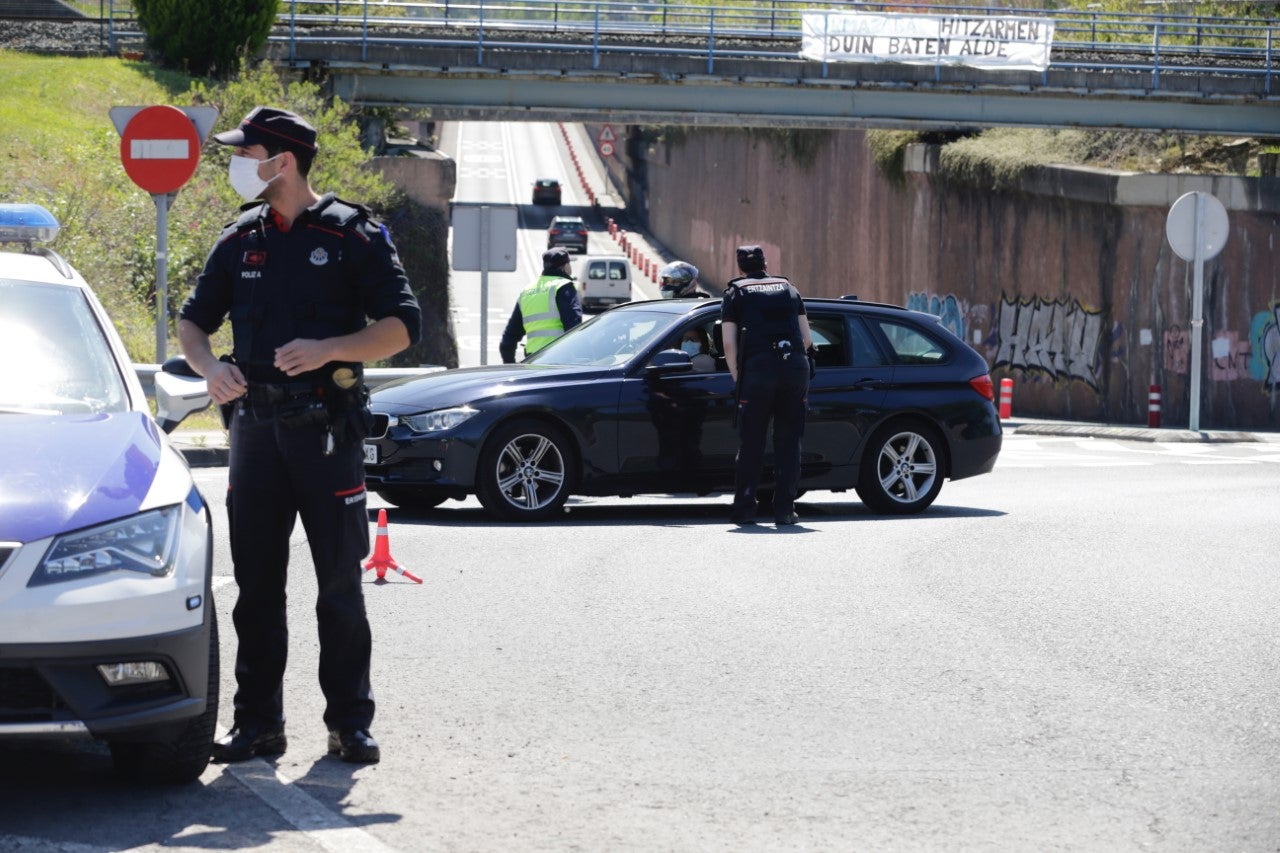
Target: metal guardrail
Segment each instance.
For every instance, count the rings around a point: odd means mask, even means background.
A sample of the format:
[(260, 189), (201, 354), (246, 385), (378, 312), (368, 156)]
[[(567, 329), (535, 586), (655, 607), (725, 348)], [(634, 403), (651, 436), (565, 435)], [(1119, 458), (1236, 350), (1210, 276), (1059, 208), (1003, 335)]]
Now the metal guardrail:
[[(285, 45), (292, 59), (299, 44), (322, 42), (350, 44), (470, 48), (476, 52), (477, 65), (484, 66), (486, 48), (534, 48), (547, 51), (602, 51), (707, 56), (709, 74), (717, 58), (795, 59), (799, 50), (801, 13), (820, 5), (823, 10), (1049, 18), (1056, 22), (1050, 69), (1151, 73), (1151, 89), (1159, 90), (1161, 73), (1263, 77), (1267, 97), (1276, 91), (1273, 81), (1280, 72), (1280, 17), (1232, 17), (1163, 13), (1151, 15), (1092, 9), (1015, 9), (992, 5), (872, 3), (840, 0), (818, 4), (808, 0), (755, 0), (726, 6), (616, 0), (560, 0), (395, 2), (391, 0), (285, 0), (270, 41)], [(104, 0), (110, 50), (124, 33), (136, 34), (136, 20), (130, 0)], [(563, 41), (495, 41), (517, 32), (562, 36)], [(776, 43), (794, 40), (798, 50), (785, 50)], [(616, 42), (631, 36), (638, 41), (629, 45)], [(671, 43), (654, 44), (655, 36)]]

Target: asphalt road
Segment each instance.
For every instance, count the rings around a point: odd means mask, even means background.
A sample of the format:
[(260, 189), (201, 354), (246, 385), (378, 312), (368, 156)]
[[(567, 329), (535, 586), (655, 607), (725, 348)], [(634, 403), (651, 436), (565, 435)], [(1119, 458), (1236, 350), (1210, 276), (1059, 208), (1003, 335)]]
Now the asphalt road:
[[(212, 848), (454, 850), (1276, 850), (1280, 845), (1280, 690), (1275, 675), (1280, 587), (1274, 551), (1280, 444), (1160, 444), (1085, 438), (1013, 435), (994, 474), (947, 485), (929, 513), (908, 519), (869, 515), (853, 497), (818, 492), (802, 498), (800, 527), (735, 530), (724, 521), (725, 498), (583, 499), (556, 523), (527, 527), (490, 522), (472, 500), (417, 516), (390, 511), (390, 552), (425, 583), (366, 575), (366, 599), (373, 624), (381, 765), (357, 769), (325, 756), (312, 612), (314, 588), (304, 537), (295, 534), (290, 588), (289, 750), (279, 761), (210, 767), (198, 785), (175, 790), (131, 789), (115, 782), (104, 750), (75, 744), (0, 752), (0, 850), (198, 850)], [(234, 598), (224, 530), (218, 525), (217, 608), (226, 627)], [(234, 639), (228, 629), (224, 646), (223, 726), (230, 725)], [(225, 468), (206, 468), (197, 480), (216, 507), (225, 484)]]

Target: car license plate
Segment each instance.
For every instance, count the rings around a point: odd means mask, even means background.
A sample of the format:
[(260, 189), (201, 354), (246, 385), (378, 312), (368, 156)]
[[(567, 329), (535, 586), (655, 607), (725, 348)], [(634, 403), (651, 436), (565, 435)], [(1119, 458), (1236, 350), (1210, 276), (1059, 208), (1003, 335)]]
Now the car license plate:
[(366, 443), (364, 446), (364, 462), (367, 464), (376, 464), (378, 461), (378, 445)]

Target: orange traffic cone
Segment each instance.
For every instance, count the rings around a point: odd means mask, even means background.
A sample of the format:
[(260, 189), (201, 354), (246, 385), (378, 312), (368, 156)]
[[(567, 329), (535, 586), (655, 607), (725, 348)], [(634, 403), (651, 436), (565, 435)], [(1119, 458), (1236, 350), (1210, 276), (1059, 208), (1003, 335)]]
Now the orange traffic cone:
[(407, 578), (419, 584), (424, 583), (421, 579), (404, 569), (391, 557), (389, 549), (389, 539), (387, 527), (387, 517), (385, 509), (379, 509), (378, 520), (374, 549), (371, 557), (364, 565), (365, 572), (371, 569), (377, 570), (377, 580), (383, 580), (388, 569), (396, 571)]

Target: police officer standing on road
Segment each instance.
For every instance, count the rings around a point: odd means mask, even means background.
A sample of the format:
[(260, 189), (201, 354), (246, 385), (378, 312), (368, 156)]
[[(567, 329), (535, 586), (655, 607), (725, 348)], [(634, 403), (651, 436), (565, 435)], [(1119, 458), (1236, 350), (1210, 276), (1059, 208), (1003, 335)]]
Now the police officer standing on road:
[(665, 299), (671, 298), (697, 297), (702, 299), (711, 295), (700, 289), (699, 274), (698, 268), (690, 263), (677, 260), (664, 265), (659, 272), (660, 297)]
[[(420, 310), (388, 232), (364, 207), (314, 192), (307, 177), (316, 151), (316, 130), (294, 112), (261, 106), (251, 111), (236, 129), (214, 135), (216, 142), (236, 147), (230, 163), (230, 184), (247, 202), (238, 219), (223, 231), (181, 312), (178, 331), (182, 349), (191, 366), (206, 379), (211, 398), (230, 413), (230, 457), (227, 502), (232, 557), (239, 594), (232, 614), (238, 638), (234, 727), (212, 747), (214, 761), (233, 762), (286, 751), (282, 685), (287, 653), (286, 580), (291, 531), (299, 514), (306, 532), (318, 581), (319, 678), (324, 697), (329, 752), (349, 762), (378, 762), (381, 750), (369, 732), (375, 707), (370, 681), (371, 634), (363, 600), (360, 560), (370, 551), (362, 443), (370, 422), (361, 362), (385, 358), (413, 344), (420, 336)], [(232, 325), (234, 356), (217, 358), (209, 338), (229, 315)]]
[(798, 522), (794, 507), (799, 478), (801, 438), (803, 434), (810, 368), (806, 353), (813, 346), (804, 304), (797, 290), (786, 277), (767, 275), (763, 249), (755, 244), (737, 248), (737, 264), (744, 276), (731, 280), (725, 290), (722, 305), (722, 333), (726, 359), (738, 393), (737, 424), (740, 438), (731, 521), (737, 524), (754, 524), (758, 488), (762, 473), (764, 448), (769, 422), (773, 421), (776, 478), (773, 505), (775, 523), (782, 526)]
[(526, 337), (525, 356), (532, 355), (568, 330), (582, 322), (583, 311), (572, 273), (572, 260), (566, 248), (556, 246), (543, 253), (543, 271), (536, 282), (521, 292), (501, 339), (499, 349), (502, 361), (509, 364), (515, 363), (516, 347), (522, 337)]

